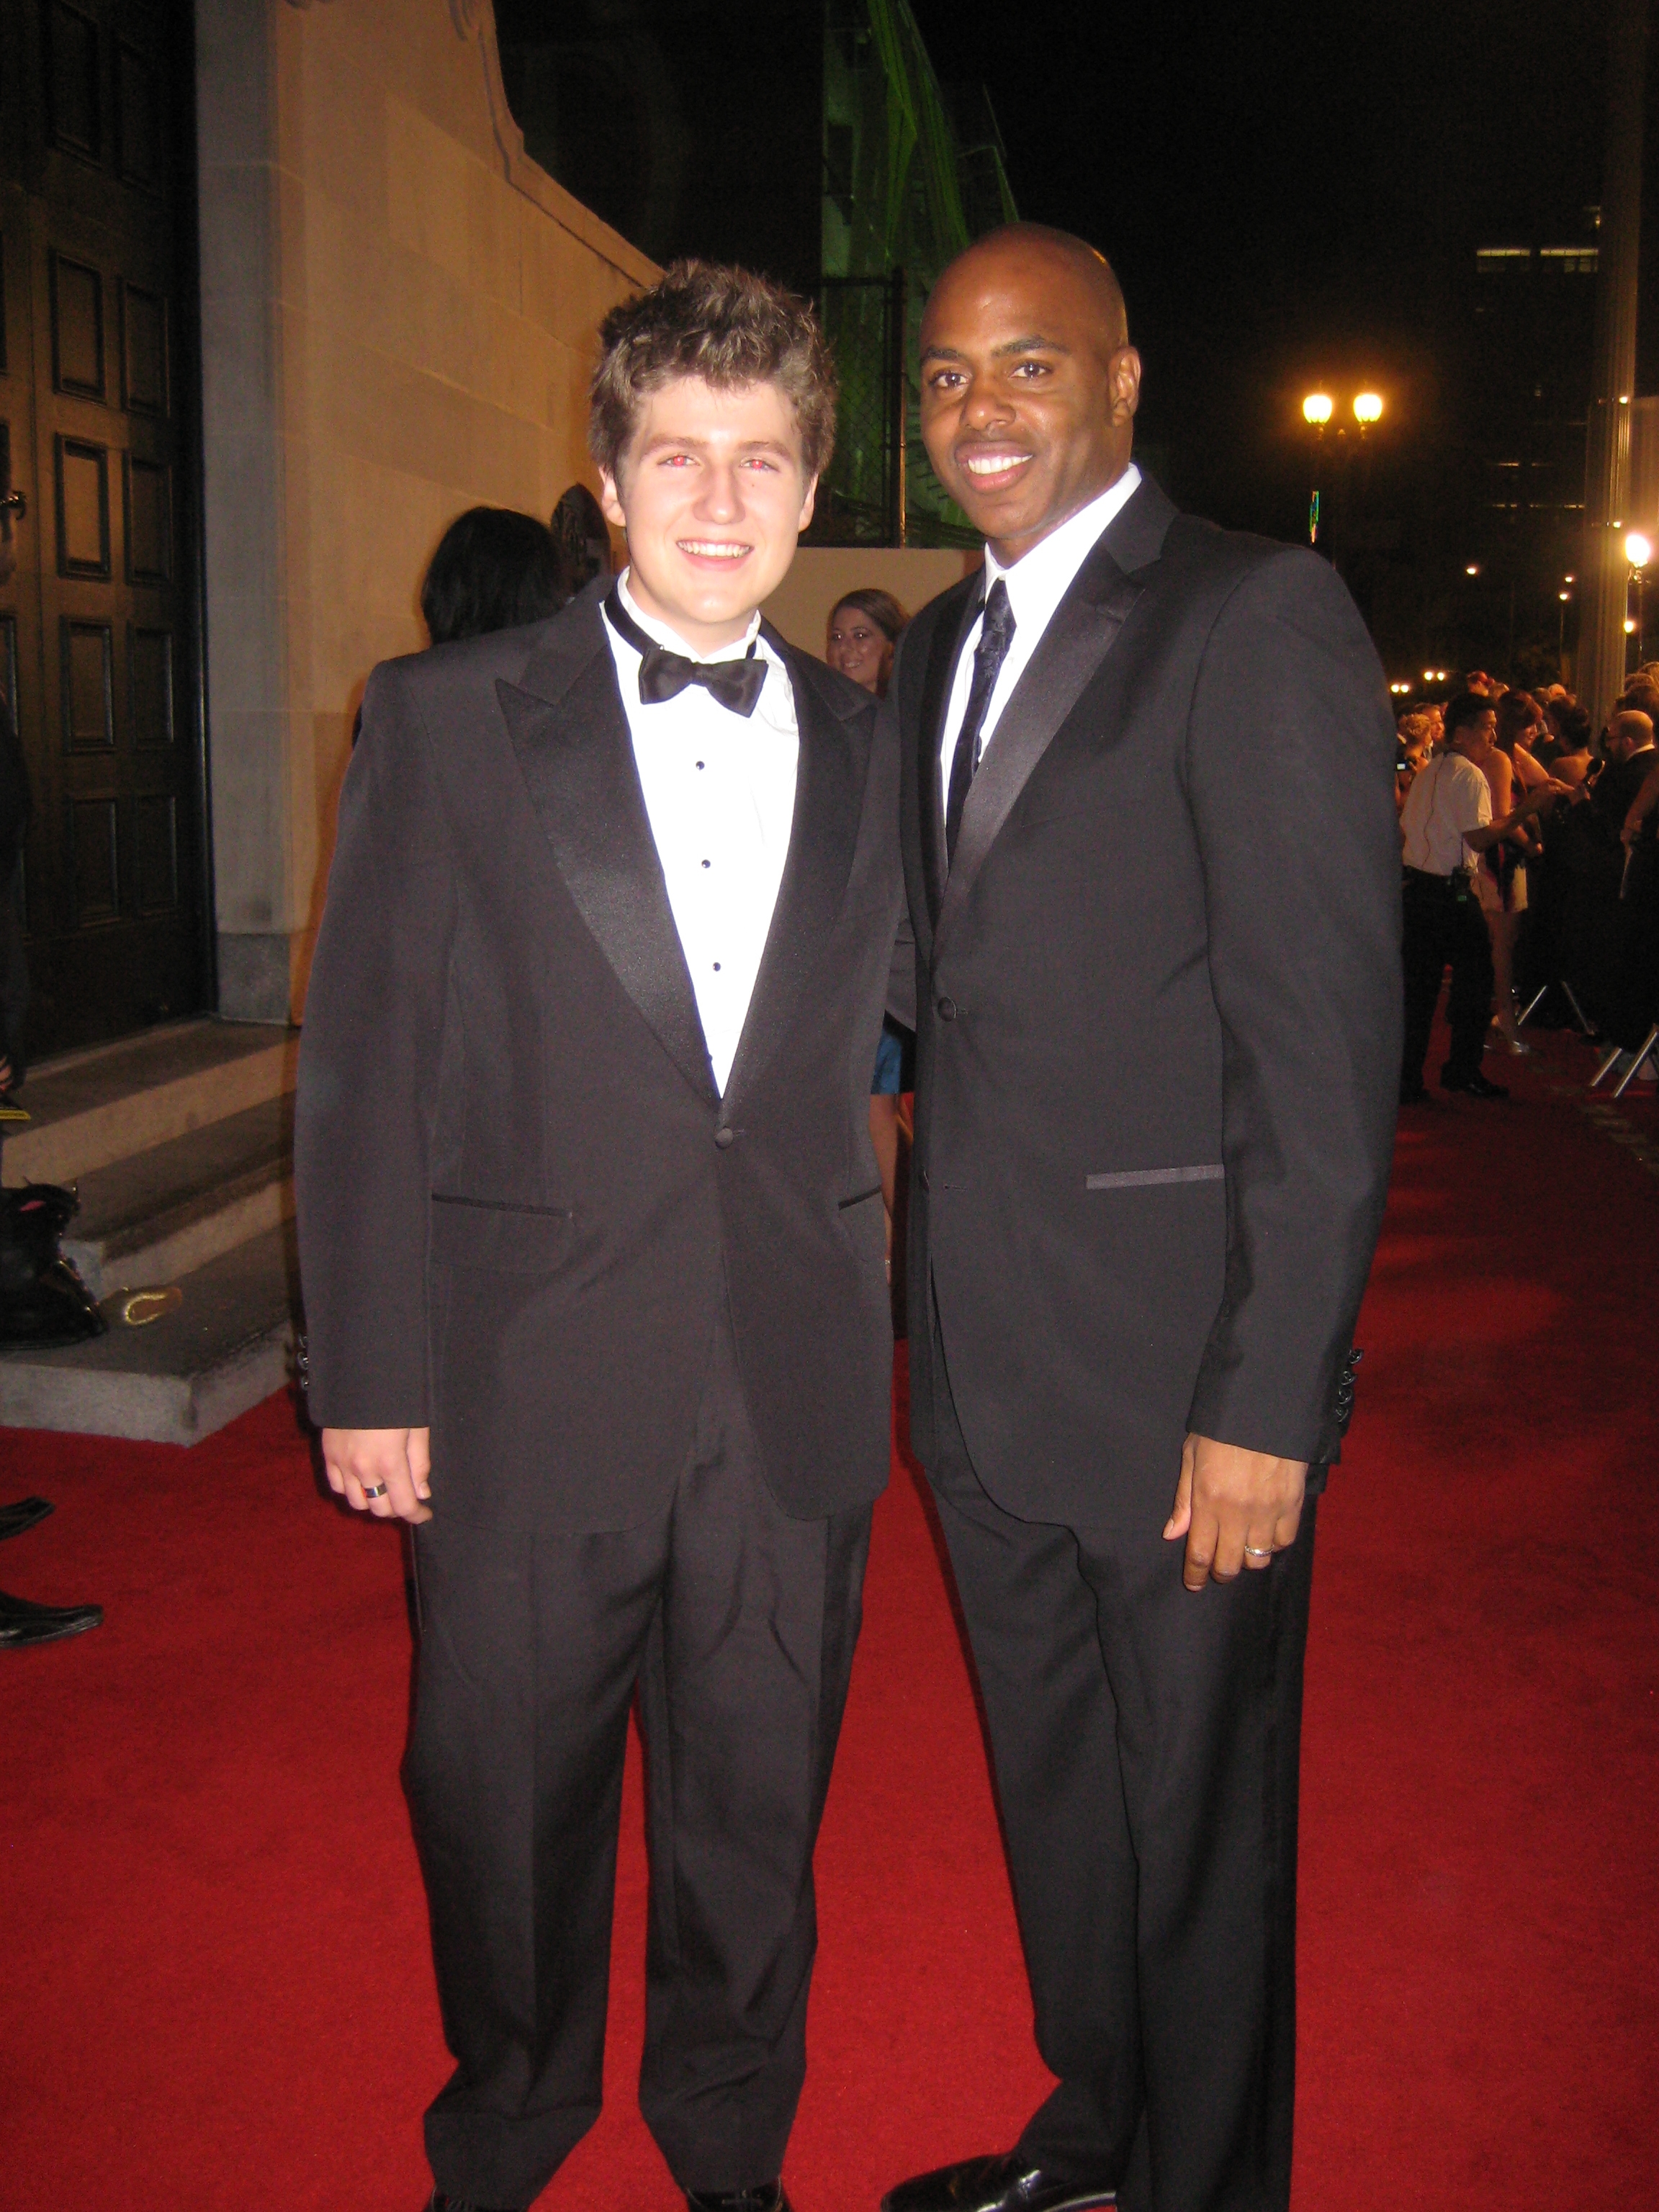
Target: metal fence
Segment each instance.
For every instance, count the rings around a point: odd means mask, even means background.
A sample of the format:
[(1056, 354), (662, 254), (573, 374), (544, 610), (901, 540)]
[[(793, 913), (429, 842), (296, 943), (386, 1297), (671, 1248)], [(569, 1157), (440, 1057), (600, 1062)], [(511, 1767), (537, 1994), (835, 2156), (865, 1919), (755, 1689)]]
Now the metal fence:
[(906, 543), (906, 279), (902, 269), (885, 278), (823, 277), (817, 289), (821, 323), (836, 358), (841, 385), (836, 452), (819, 488), (814, 520), (805, 536), (808, 544), (893, 546)]

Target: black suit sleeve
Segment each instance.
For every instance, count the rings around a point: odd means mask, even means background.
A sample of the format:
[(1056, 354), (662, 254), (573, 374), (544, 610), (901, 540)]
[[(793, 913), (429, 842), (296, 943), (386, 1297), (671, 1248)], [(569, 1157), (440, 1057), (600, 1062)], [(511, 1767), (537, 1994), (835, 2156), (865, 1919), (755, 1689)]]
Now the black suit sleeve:
[(1376, 655), (1348, 593), (1327, 564), (1311, 553), (1287, 552), (1250, 570), (1212, 625), (1196, 684), (1187, 743), (1188, 790), (1205, 870), (1212, 988), (1224, 1030), (1223, 1127), (1229, 1215), (1225, 1288), (1191, 1401), (1190, 1430), (1218, 1441), (1317, 1463), (1337, 1457), (1342, 1372), (1386, 1198), (1401, 1064), (1400, 854), (1392, 793), (1393, 727)]
[(430, 1153), (446, 988), (455, 914), (454, 877), (429, 740), (396, 664), (377, 669), (366, 691), (362, 733), (344, 781), (328, 893), (307, 998), (296, 1103), (295, 1166), (302, 1285), (309, 1344), (310, 1411), (319, 1425), (344, 1427), (422, 1426), (428, 1421), (427, 1251)]

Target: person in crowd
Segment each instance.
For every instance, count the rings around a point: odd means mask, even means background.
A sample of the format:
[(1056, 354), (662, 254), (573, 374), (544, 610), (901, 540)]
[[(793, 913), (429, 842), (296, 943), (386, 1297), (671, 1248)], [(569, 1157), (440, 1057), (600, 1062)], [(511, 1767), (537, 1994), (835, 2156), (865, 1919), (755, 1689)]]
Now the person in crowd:
[(1427, 714), (1420, 710), (1402, 714), (1398, 720), (1395, 774), (1395, 800), (1397, 811), (1402, 809), (1414, 778), (1432, 756), (1435, 738), (1434, 726)]
[[(847, 594), (832, 611), (826, 627), (825, 659), (830, 666), (879, 698), (885, 697), (896, 644), (909, 618), (899, 600), (878, 587), (862, 587)], [(906, 1026), (887, 1013), (878, 1047), (869, 1107), (871, 1132), (881, 1176), (890, 1252), (900, 1170), (905, 1154), (902, 1099), (914, 1090), (914, 1035)]]
[(847, 594), (832, 611), (827, 624), (825, 659), (830, 665), (879, 697), (885, 697), (896, 643), (908, 620), (905, 609), (892, 594), (876, 587), (862, 587)]
[(446, 530), (433, 556), (421, 592), (421, 612), (433, 645), (443, 645), (538, 622), (556, 611), (565, 601), (551, 532), (533, 516), (511, 509), (479, 506), (463, 512)]
[[(1522, 933), (1527, 928), (1534, 883), (1544, 851), (1539, 816), (1527, 820), (1484, 856), (1479, 887), (1493, 951), (1495, 1012), (1487, 1038), (1487, 1048), (1501, 1048), (1517, 1056), (1531, 1050), (1519, 1033), (1517, 980)], [(1482, 764), (1483, 771), (1504, 784), (1492, 793), (1495, 814), (1510, 811), (1516, 798), (1548, 781), (1547, 771), (1534, 758), (1530, 745), (1547, 727), (1541, 710), (1528, 693), (1516, 687), (1498, 692), (1494, 751)]]
[(1395, 729), (1376, 656), (1343, 583), (1317, 555), (1227, 533), (1179, 514), (1130, 458), (1140, 374), (1115, 276), (1076, 238), (1024, 224), (989, 234), (947, 268), (927, 302), (921, 337), (921, 429), (936, 476), (988, 539), (987, 562), (911, 623), (893, 673), (904, 775), (902, 840), (917, 955), (918, 1111), (908, 1261), (912, 1437), (933, 1485), (978, 1668), (1042, 2055), (1058, 2082), (1018, 2141), (893, 2188), (887, 2212), (1039, 2212), (1156, 2203), (1285, 2212), (1291, 2183), (1297, 1723), (1317, 1490), (1336, 1451), (1352, 1369), (1349, 1346), (1389, 1179), (1399, 1053), (1399, 842), (1392, 799)]
[[(1620, 1047), (1617, 1073), (1628, 1073), (1653, 1021), (1656, 995), (1659, 995), (1659, 855), (1655, 854), (1654, 831), (1659, 825), (1641, 799), (1656, 771), (1655, 724), (1649, 714), (1627, 703), (1644, 692), (1640, 679), (1627, 685), (1603, 738), (1604, 765), (1591, 790), (1588, 811), (1595, 836), (1597, 862), (1593, 879), (1600, 902), (1601, 927), (1596, 937), (1606, 963), (1606, 988), (1598, 1012), (1608, 1042)], [(1637, 1080), (1652, 1080), (1651, 1063), (1644, 1060)]]
[(591, 583), (612, 573), (612, 557), (609, 528), (599, 502), (587, 485), (579, 482), (569, 486), (556, 505), (551, 520), (562, 602), (567, 602)]
[(892, 1332), (866, 1094), (901, 912), (896, 743), (872, 696), (783, 641), (757, 611), (788, 571), (834, 439), (835, 372), (810, 307), (742, 270), (684, 262), (605, 316), (589, 422), (607, 519), (627, 535), (626, 571), (549, 621), (382, 665), (370, 679), (309, 989), (296, 1107), (296, 1177), (310, 1399), (331, 1485), (353, 1508), (412, 1524), (423, 1624), (407, 1774), (453, 2075), (426, 2117), (434, 2209), (528, 2207), (599, 2114), (623, 1753), (636, 1686), (647, 1746), (652, 1896), (641, 2109), (693, 2212), (787, 2212), (780, 2173), (802, 2082), (815, 1924), (811, 1863), (856, 1642), (872, 1502), (889, 1474)]
[(1557, 702), (1551, 712), (1555, 733), (1552, 740), (1534, 748), (1534, 757), (1553, 779), (1574, 787), (1583, 785), (1589, 774), (1593, 758), (1591, 723), (1588, 711), (1573, 701)]
[(1508, 1091), (1483, 1075), (1481, 1058), (1492, 1006), (1493, 980), (1492, 946), (1477, 887), (1481, 856), (1555, 798), (1566, 796), (1566, 787), (1547, 779), (1504, 815), (1493, 817), (1492, 787), (1482, 764), (1495, 750), (1497, 709), (1485, 693), (1464, 692), (1446, 710), (1447, 749), (1415, 781), (1402, 817), (1405, 870), (1403, 957), (1405, 1025), (1399, 1096), (1401, 1106), (1427, 1102), (1423, 1069), (1444, 969), (1450, 965), (1450, 1053), (1439, 1074), (1442, 1088), (1481, 1099), (1504, 1098)]
[(1659, 726), (1659, 682), (1644, 668), (1627, 680), (1620, 698), (1615, 703), (1614, 714), (1629, 711), (1645, 716), (1652, 726)]

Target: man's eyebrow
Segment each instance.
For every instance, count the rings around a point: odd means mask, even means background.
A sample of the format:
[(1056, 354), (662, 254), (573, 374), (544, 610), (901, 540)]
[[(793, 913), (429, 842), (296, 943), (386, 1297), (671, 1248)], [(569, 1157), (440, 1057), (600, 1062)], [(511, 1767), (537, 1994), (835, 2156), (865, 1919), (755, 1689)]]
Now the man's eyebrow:
[[(1002, 358), (1035, 351), (1068, 355), (1072, 349), (1058, 340), (1034, 332), (1003, 343), (993, 349), (993, 358)], [(931, 360), (964, 362), (969, 357), (958, 349), (934, 343), (923, 349), (921, 359), (924, 363)]]
[(1060, 342), (1039, 333), (1031, 333), (1006, 342), (994, 349), (994, 357), (1002, 357), (1036, 350), (1066, 355), (1071, 350)]

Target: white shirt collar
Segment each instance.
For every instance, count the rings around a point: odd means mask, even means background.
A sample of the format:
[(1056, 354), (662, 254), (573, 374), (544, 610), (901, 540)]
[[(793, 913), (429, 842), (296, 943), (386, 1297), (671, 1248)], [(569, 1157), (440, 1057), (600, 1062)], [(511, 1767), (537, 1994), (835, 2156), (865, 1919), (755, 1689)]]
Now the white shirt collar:
[(1005, 581), (1018, 629), (1034, 635), (1044, 629), (1090, 551), (1142, 482), (1139, 469), (1132, 461), (1113, 484), (1036, 544), (1017, 562), (1005, 568), (988, 544), (985, 553), (986, 592), (999, 577)]
[[(759, 632), (762, 617), (757, 609), (741, 638), (713, 651), (701, 651), (693, 647), (668, 626), (641, 611), (628, 586), (631, 570), (625, 570), (617, 582), (619, 596), (627, 612), (654, 642), (684, 657), (705, 663), (746, 657)], [(768, 659), (775, 658), (763, 639), (759, 648)]]

